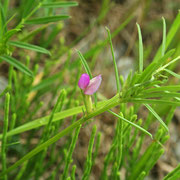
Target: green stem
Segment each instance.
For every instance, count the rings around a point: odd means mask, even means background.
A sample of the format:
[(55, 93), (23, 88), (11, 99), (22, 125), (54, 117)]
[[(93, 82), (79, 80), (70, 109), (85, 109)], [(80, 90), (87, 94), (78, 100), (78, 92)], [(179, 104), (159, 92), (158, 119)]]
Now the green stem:
[(88, 114), (92, 112), (93, 110), (92, 100), (90, 95), (85, 95), (84, 99), (85, 97), (85, 105), (87, 113)]
[[(10, 98), (10, 94), (8, 93), (6, 93), (5, 105), (4, 116), (4, 120), (3, 131), (2, 144), (1, 148), (2, 160), (2, 171), (6, 171), (7, 167), (6, 169), (6, 148), (7, 138), (8, 122), (9, 106)], [(6, 180), (7, 180), (7, 174), (4, 174), (3, 179)]]

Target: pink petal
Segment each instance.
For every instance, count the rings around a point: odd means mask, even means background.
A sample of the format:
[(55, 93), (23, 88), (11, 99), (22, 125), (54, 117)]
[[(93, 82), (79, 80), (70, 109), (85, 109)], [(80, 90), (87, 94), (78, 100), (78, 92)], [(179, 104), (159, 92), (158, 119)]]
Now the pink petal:
[(90, 82), (90, 78), (88, 74), (82, 74), (79, 80), (78, 84), (79, 88), (84, 90), (88, 85)]
[(84, 93), (84, 94), (91, 95), (97, 91), (101, 83), (102, 79), (101, 75), (99, 75), (97, 76), (90, 80), (90, 81), (89, 85), (85, 88)]

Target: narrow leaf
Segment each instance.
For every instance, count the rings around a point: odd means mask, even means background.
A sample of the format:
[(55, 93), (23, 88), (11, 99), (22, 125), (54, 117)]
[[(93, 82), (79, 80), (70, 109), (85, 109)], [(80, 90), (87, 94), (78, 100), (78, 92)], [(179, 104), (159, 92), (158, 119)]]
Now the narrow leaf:
[(158, 62), (152, 62), (144, 71), (141, 75), (139, 79), (138, 80), (139, 83), (141, 83), (145, 81), (146, 81), (152, 77), (153, 73), (155, 73), (159, 67), (161, 67), (162, 64), (175, 52), (175, 50), (171, 50), (167, 52), (164, 56), (159, 59), (158, 58)]
[(28, 20), (24, 23), (29, 24), (44, 24), (48, 23), (55, 22), (67, 19), (71, 16), (65, 15), (58, 15), (56, 16), (51, 16), (39, 18), (35, 18), (30, 20)]
[(177, 78), (180, 79), (180, 75), (168, 69), (164, 69), (164, 71), (165, 71)]
[(14, 58), (6, 55), (2, 56), (0, 56), (0, 59), (5, 61), (12, 65), (22, 72), (32, 77), (33, 77), (33, 74), (31, 70), (30, 70), (23, 64)]
[(4, 35), (3, 28), (6, 22), (6, 16), (4, 10), (4, 9), (1, 4), (0, 2), (0, 30), (1, 28), (0, 32), (0, 36), (2, 39), (3, 33)]
[(180, 163), (176, 168), (165, 176), (163, 180), (175, 180), (179, 178), (180, 178)]
[(160, 123), (166, 130), (168, 132), (169, 132), (168, 128), (161, 118), (154, 110), (150, 105), (146, 104), (143, 105), (155, 116)]
[(166, 64), (155, 71), (157, 72), (153, 73), (155, 74), (165, 69), (165, 68), (179, 60), (180, 60), (180, 56), (177, 57)]
[(180, 91), (180, 85), (172, 85), (170, 86), (164, 86), (153, 88), (147, 89), (142, 92), (147, 93), (162, 91), (172, 91), (172, 92), (176, 91)]
[(142, 36), (140, 27), (138, 23), (136, 23), (138, 31), (139, 41), (139, 71), (140, 73), (143, 72), (143, 47)]
[(92, 155), (93, 147), (95, 139), (96, 132), (97, 128), (95, 124), (92, 129), (92, 131), (91, 136), (89, 141), (88, 152), (86, 160), (84, 167), (84, 168), (83, 172), (84, 171), (82, 176), (82, 180), (86, 180), (89, 179), (90, 174), (92, 166)]
[(53, 2), (53, 3), (51, 2), (47, 3), (49, 2), (45, 3), (44, 4), (43, 2), (42, 7), (47, 8), (64, 8), (69, 7), (78, 6), (78, 3), (76, 2), (69, 2), (63, 1), (65, 2), (61, 1), (63, 2)]
[(27, 17), (32, 11), (33, 7), (34, 7), (38, 6), (37, 2), (38, 4), (38, 1), (30, 0), (27, 1), (26, 0), (23, 7), (22, 18), (23, 18)]
[(77, 143), (77, 141), (81, 127), (81, 125), (78, 127), (77, 127), (72, 138), (71, 145), (70, 143), (69, 149), (66, 160), (65, 161), (65, 165), (62, 176), (62, 179), (67, 179), (67, 176), (69, 171), (69, 167), (71, 163), (72, 159), (72, 155), (75, 147)]
[(163, 57), (165, 53), (166, 43), (166, 23), (164, 17), (162, 17), (163, 23), (163, 34), (162, 47), (162, 54), (161, 52), (162, 56)]
[(165, 92), (161, 92), (149, 93), (144, 93), (137, 96), (137, 98), (141, 98), (139, 97), (144, 98), (152, 98), (153, 96), (153, 98), (157, 97), (161, 97), (166, 98), (166, 97), (171, 98), (179, 97), (180, 99), (180, 93), (178, 93), (163, 91)]
[(9, 0), (4, 0), (3, 6), (5, 17), (7, 17), (7, 13), (9, 4)]
[[(6, 94), (5, 103), (4, 112), (4, 116), (3, 131), (3, 135), (1, 145), (1, 157), (2, 167), (2, 171), (6, 171), (7, 167), (7, 156), (6, 158), (7, 154), (6, 150), (7, 142), (7, 135), (9, 120), (9, 108), (10, 100), (10, 96), (9, 92), (7, 93)], [(7, 177), (5, 174), (3, 178), (4, 179), (6, 180), (7, 178)]]
[(148, 135), (153, 139), (152, 134), (147, 131), (138, 125), (128, 120), (113, 112), (109, 110), (108, 111), (108, 112), (121, 119), (127, 123), (135, 127), (136, 128), (137, 128), (144, 133)]
[(10, 30), (5, 33), (5, 37), (6, 41), (9, 39), (15, 34), (19, 31), (21, 30), (19, 29), (12, 29)]
[(16, 15), (16, 13), (12, 15), (6, 22), (3, 27), (3, 29), (6, 29), (8, 23), (12, 21), (12, 20)]
[(44, 48), (43, 47), (39, 47), (39, 46), (26, 43), (18, 41), (9, 41), (8, 44), (14, 46), (21, 48), (22, 48), (38, 52), (46, 54), (49, 54), (50, 56), (50, 52)]
[(145, 99), (137, 98), (133, 98), (128, 101), (130, 102), (137, 103), (141, 103), (156, 104), (163, 104), (164, 105), (165, 104), (175, 106), (180, 106), (180, 100), (179, 102), (177, 101), (161, 100), (157, 99)]
[(120, 93), (120, 83), (118, 70), (115, 58), (113, 47), (112, 43), (112, 39), (110, 31), (106, 26), (107, 33), (108, 31), (108, 36), (111, 49), (112, 56), (114, 65), (115, 74), (116, 80), (117, 92)]
[(80, 58), (81, 62), (83, 65), (85, 69), (85, 70), (92, 80), (93, 77), (89, 67), (85, 59), (82, 54), (78, 49), (77, 52)]
[[(166, 41), (166, 45), (165, 50), (168, 49), (169, 46), (173, 39), (176, 34), (176, 33), (180, 27), (180, 12), (179, 10), (177, 17), (176, 15), (176, 19), (174, 20), (172, 25), (167, 35)], [(159, 58), (161, 55), (162, 49), (161, 51), (162, 47), (162, 45), (158, 50), (153, 60), (155, 62), (156, 60), (156, 63), (159, 59)]]

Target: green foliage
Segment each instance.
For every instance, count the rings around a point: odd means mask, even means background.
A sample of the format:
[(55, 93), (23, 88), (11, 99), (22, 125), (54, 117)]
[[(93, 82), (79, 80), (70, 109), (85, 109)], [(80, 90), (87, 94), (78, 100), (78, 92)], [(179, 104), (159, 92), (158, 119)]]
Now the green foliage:
[(163, 180), (172, 180), (180, 178), (180, 172), (179, 174), (180, 168), (180, 163), (174, 170), (166, 175)]
[(139, 41), (139, 72), (142, 73), (143, 71), (143, 45), (141, 31), (139, 24), (136, 24), (138, 29)]
[[(6, 171), (7, 167), (5, 166), (7, 166), (6, 159), (7, 159), (6, 154), (7, 135), (9, 120), (9, 110), (10, 98), (10, 94), (8, 93), (6, 93), (5, 105), (4, 110), (4, 118), (3, 131), (2, 142), (1, 147), (1, 151), (2, 167), (2, 171)], [(8, 179), (7, 178), (7, 175), (5, 174), (3, 177), (4, 180)]]
[[(164, 147), (166, 142), (170, 137), (168, 127), (173, 117), (176, 107), (180, 105), (180, 85), (171, 81), (170, 74), (179, 80), (180, 75), (173, 71), (180, 58), (179, 53), (179, 45), (172, 44), (180, 27), (180, 14), (179, 12), (166, 36), (166, 22), (162, 17), (163, 27), (162, 44), (156, 53), (153, 60), (149, 65), (145, 62), (147, 49), (143, 43), (140, 25), (137, 24), (139, 43), (139, 61), (138, 69), (129, 73), (127, 79), (123, 78), (115, 60), (115, 51), (111, 40), (128, 25), (133, 18), (133, 11), (127, 11), (124, 21), (111, 33), (107, 27), (108, 38), (99, 42), (95, 42), (86, 52), (77, 51), (78, 58), (71, 61), (73, 53), (71, 49), (90, 32), (92, 28), (102, 23), (105, 16), (113, 4), (108, 0), (103, 0), (101, 10), (95, 22), (88, 27), (72, 44), (67, 45), (62, 36), (57, 40), (58, 34), (64, 26), (63, 21), (69, 18), (69, 14), (59, 14), (61, 8), (67, 8), (77, 6), (78, 2), (45, 0), (39, 1), (23, 0), (14, 14), (9, 13), (9, 0), (4, 0), (0, 5), (0, 60), (9, 63), (9, 72), (4, 75), (8, 78), (7, 85), (0, 94), (2, 111), (4, 115), (0, 136), (1, 142), (1, 158), (2, 168), (0, 174), (0, 178), (7, 179), (34, 179), (44, 178), (44, 174), (48, 174), (47, 179), (90, 179), (92, 171), (101, 150), (105, 147), (107, 152), (104, 156), (103, 165), (100, 179), (122, 179), (122, 169), (127, 180), (141, 180), (148, 176), (162, 154), (166, 153)], [(94, 95), (93, 111), (85, 114), (85, 107), (77, 85), (81, 73), (85, 71), (92, 79), (97, 56), (109, 44), (112, 56), (116, 81), (117, 93), (109, 99), (100, 93)], [(115, 123), (112, 139), (109, 149), (102, 142), (104, 136), (103, 132), (99, 132), (99, 127), (96, 123), (98, 118), (101, 124), (104, 112), (109, 112)], [(80, 130), (89, 132), (86, 160), (84, 159), (83, 169), (77, 162), (75, 155), (82, 152), (76, 152), (77, 142), (82, 138)], [(165, 176), (164, 179), (179, 179), (179, 165), (174, 170)], [(142, 106), (146, 106), (147, 117), (138, 117)], [(13, 152), (17, 160), (12, 164), (9, 160), (9, 152)], [(34, 52), (28, 56), (23, 48)], [(9, 30), (10, 22), (17, 25)], [(88, 128), (91, 123), (95, 124), (92, 129)], [(160, 124), (152, 130), (154, 123)], [(22, 136), (26, 142), (21, 144)], [(107, 80), (103, 78), (104, 86)], [(81, 170), (82, 177), (78, 177)], [(93, 62), (88, 60), (93, 57)], [(29, 23), (33, 29), (29, 29)], [(84, 68), (80, 67), (80, 61)], [(5, 102), (2, 101), (5, 95)], [(33, 44), (38, 42), (38, 46)]]
[(84, 168), (84, 172), (82, 178), (82, 180), (90, 179), (89, 178), (92, 166), (92, 156), (93, 146), (95, 138), (97, 128), (96, 125), (94, 125), (92, 131), (91, 136), (89, 141), (88, 152)]
[(67, 2), (63, 1), (65, 2), (61, 1), (63, 2), (51, 2), (45, 3), (47, 2), (42, 3), (42, 7), (49, 8), (62, 8), (69, 7), (78, 6), (78, 3), (76, 2)]
[(28, 20), (24, 23), (28, 24), (45, 24), (54, 22), (58, 22), (58, 21), (67, 19), (70, 17), (67, 15), (59, 15), (55, 16), (51, 16), (39, 18), (36, 18)]
[(128, 123), (133, 126), (137, 128), (141, 131), (145, 133), (151, 137), (153, 140), (152, 135), (152, 134), (146, 131), (146, 130), (135, 124), (130, 121), (129, 121), (126, 119), (122, 117), (111, 111), (107, 111), (109, 112), (120, 119), (124, 120), (127, 124)]
[(144, 104), (148, 110), (152, 113), (161, 124), (165, 129), (167, 132), (169, 131), (168, 128), (161, 118), (154, 110), (150, 105), (146, 104)]
[[(9, 39), (23, 29), (25, 23), (26, 24), (44, 24), (61, 21), (62, 20), (68, 19), (70, 17), (67, 15), (56, 15), (44, 17), (29, 19), (40, 7), (48, 7), (49, 9), (48, 5), (53, 6), (51, 5), (55, 3), (44, 3), (44, 4), (40, 2), (37, 6), (33, 7), (35, 4), (33, 1), (29, 0), (25, 7), (25, 10), (27, 7), (27, 11), (24, 11), (23, 17), (20, 22), (15, 28), (8, 31), (6, 27), (8, 23), (12, 20), (14, 16), (12, 16), (6, 23), (6, 16), (9, 3), (10, 2), (6, 0), (3, 5), (5, 5), (2, 7), (1, 3), (0, 6), (0, 11), (1, 9), (0, 20), (1, 24), (0, 25), (1, 29), (0, 34), (0, 56), (2, 56), (5, 61), (19, 69), (20, 71), (29, 75), (32, 76), (32, 74), (30, 70), (29, 70), (23, 65), (19, 62), (18, 62), (13, 58), (9, 56), (9, 57), (6, 55), (11, 55), (11, 50), (10, 50), (8, 45), (16, 46), (18, 47), (27, 49), (47, 54), (50, 54), (49, 51), (41, 47), (22, 42), (14, 41), (9, 41)], [(61, 8), (74, 6), (79, 5), (75, 2), (70, 2), (68, 3), (64, 2), (60, 2), (62, 3), (57, 3), (55, 4), (60, 6)], [(58, 6), (54, 6), (51, 8), (55, 8)]]
[(163, 24), (163, 34), (162, 47), (162, 56), (164, 56), (166, 47), (166, 23), (164, 18), (162, 16)]
[(30, 70), (23, 64), (14, 58), (6, 55), (2, 56), (0, 56), (0, 59), (5, 61), (12, 65), (22, 72), (32, 77), (33, 76), (33, 72)]
[(69, 148), (69, 151), (66, 159), (65, 166), (62, 177), (62, 179), (66, 179), (69, 169), (69, 166), (71, 162), (72, 156), (72, 154), (74, 150), (77, 140), (81, 127), (81, 125), (78, 127), (77, 128), (73, 137), (71, 144)]
[(50, 52), (44, 48), (34, 45), (22, 42), (16, 41), (9, 41), (8, 44), (14, 46), (21, 48), (22, 48), (38, 52), (48, 54), (50, 55)]
[[(162, 51), (164, 51), (168, 49), (168, 48), (172, 42), (176, 34), (180, 27), (180, 10), (178, 14), (179, 15), (177, 15), (175, 20), (174, 20), (172, 25), (167, 35), (166, 40), (166, 45), (165, 50)], [(157, 52), (153, 60), (154, 62), (158, 61), (158, 60), (160, 56), (161, 51), (162, 52), (161, 48), (162, 50), (162, 46), (161, 45)], [(163, 35), (165, 36), (165, 28), (164, 31)], [(164, 24), (165, 26), (165, 23)], [(164, 37), (163, 38), (164, 40)], [(163, 44), (164, 46), (164, 43)]]
[(108, 36), (110, 44), (112, 56), (114, 65), (115, 74), (116, 80), (117, 92), (120, 93), (120, 88), (119, 75), (117, 66), (116, 62), (113, 48), (111, 35), (110, 31), (106, 26), (107, 33), (108, 31)]

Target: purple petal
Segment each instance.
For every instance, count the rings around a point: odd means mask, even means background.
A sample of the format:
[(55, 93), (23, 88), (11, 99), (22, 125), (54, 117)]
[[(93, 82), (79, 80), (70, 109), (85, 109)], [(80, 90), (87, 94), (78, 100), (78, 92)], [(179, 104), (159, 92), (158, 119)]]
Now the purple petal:
[(90, 82), (90, 78), (88, 74), (82, 74), (79, 80), (78, 84), (79, 88), (84, 90), (88, 85)]
[(91, 95), (97, 91), (101, 83), (102, 79), (101, 75), (99, 75), (97, 76), (90, 80), (90, 81), (89, 85), (85, 88), (84, 93), (84, 94)]

